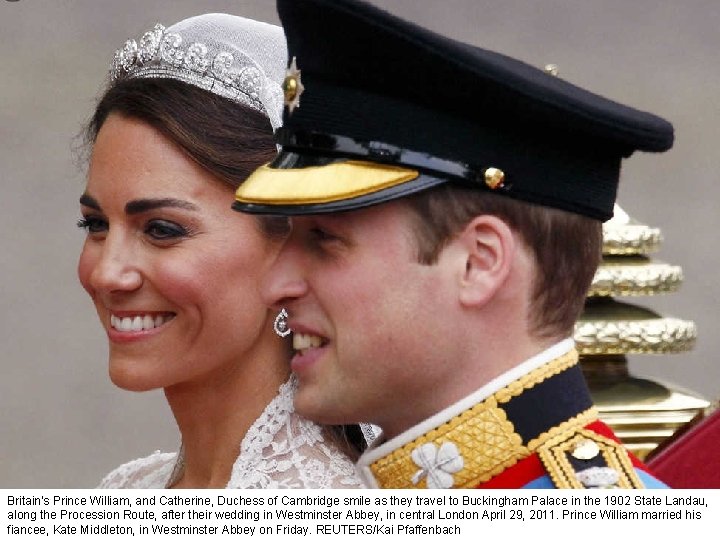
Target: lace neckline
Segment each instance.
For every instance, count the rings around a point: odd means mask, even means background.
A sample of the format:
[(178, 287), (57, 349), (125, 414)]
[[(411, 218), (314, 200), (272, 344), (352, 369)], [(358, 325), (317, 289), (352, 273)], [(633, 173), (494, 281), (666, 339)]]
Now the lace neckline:
[[(289, 379), (280, 386), (277, 394), (265, 408), (260, 416), (255, 420), (246, 433), (240, 445), (240, 457), (235, 461), (228, 485), (232, 485), (240, 459), (251, 459), (261, 453), (263, 448), (272, 442), (273, 438), (287, 421), (289, 416), (294, 412), (293, 398), (297, 387), (297, 380), (293, 374)], [(182, 477), (185, 465), (184, 454), (184, 446), (181, 442), (172, 471), (164, 487), (169, 489), (176, 484)]]
[[(251, 426), (241, 442), (226, 488), (357, 488), (361, 485), (352, 461), (344, 451), (344, 446), (326, 429), (298, 415), (294, 409), (293, 402), (297, 381), (292, 377), (278, 388), (278, 392)], [(105, 488), (160, 488), (174, 485), (182, 476), (185, 467), (182, 446), (179, 453), (173, 454), (156, 453), (120, 466), (105, 477), (99, 486)]]

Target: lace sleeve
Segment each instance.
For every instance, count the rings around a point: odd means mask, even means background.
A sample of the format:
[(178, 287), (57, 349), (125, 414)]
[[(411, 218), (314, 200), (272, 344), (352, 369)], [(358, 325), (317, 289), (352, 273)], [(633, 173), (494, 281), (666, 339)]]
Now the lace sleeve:
[(131, 489), (164, 488), (171, 474), (176, 458), (176, 453), (161, 453), (157, 451), (149, 456), (126, 463), (118, 467), (105, 476), (99, 485), (98, 489)]

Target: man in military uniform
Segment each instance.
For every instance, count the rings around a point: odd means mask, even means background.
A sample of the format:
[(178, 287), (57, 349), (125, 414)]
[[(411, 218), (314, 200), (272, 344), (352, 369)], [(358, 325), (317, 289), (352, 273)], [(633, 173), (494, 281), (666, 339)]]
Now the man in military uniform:
[(357, 464), (364, 479), (372, 487), (490, 487), (505, 488), (662, 487), (599, 420), (588, 394), (571, 336), (601, 254), (601, 223), (612, 215), (622, 158), (636, 150), (665, 151), (673, 144), (673, 127), (661, 118), (611, 102), (516, 60), (445, 38), (356, 0), (278, 0), (278, 10), (287, 35), (291, 62), (285, 84), (285, 125), (277, 135), (283, 151), (273, 163), (255, 172), (237, 192), (235, 208), (249, 213), (291, 215), (292, 231), (263, 287), (269, 305), (287, 310), (296, 352), (290, 363), (300, 382), (295, 401), (298, 412), (323, 423), (373, 422), (383, 428), (382, 436)]

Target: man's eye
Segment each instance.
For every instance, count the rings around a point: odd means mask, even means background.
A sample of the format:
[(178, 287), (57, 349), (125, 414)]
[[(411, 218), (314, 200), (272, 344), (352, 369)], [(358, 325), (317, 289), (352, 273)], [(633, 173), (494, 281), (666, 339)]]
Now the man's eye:
[(94, 234), (107, 231), (108, 229), (108, 224), (106, 220), (96, 216), (85, 216), (77, 222), (77, 227), (85, 229), (88, 234)]
[(180, 238), (188, 235), (188, 231), (183, 227), (175, 223), (163, 220), (151, 220), (146, 226), (145, 233), (156, 240), (162, 240)]
[(338, 239), (338, 237), (328, 232), (323, 229), (318, 228), (314, 228), (310, 231), (313, 237), (316, 241), (322, 242), (336, 240)]

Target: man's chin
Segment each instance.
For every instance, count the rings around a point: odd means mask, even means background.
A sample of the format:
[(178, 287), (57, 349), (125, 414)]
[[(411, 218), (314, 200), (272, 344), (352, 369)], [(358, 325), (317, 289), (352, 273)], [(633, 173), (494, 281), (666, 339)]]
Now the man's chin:
[(342, 411), (339, 407), (324, 402), (318, 394), (311, 388), (305, 387), (301, 384), (294, 398), (294, 403), (295, 411), (302, 416), (319, 424), (330, 425), (336, 425), (356, 423), (348, 420), (349, 416)]

